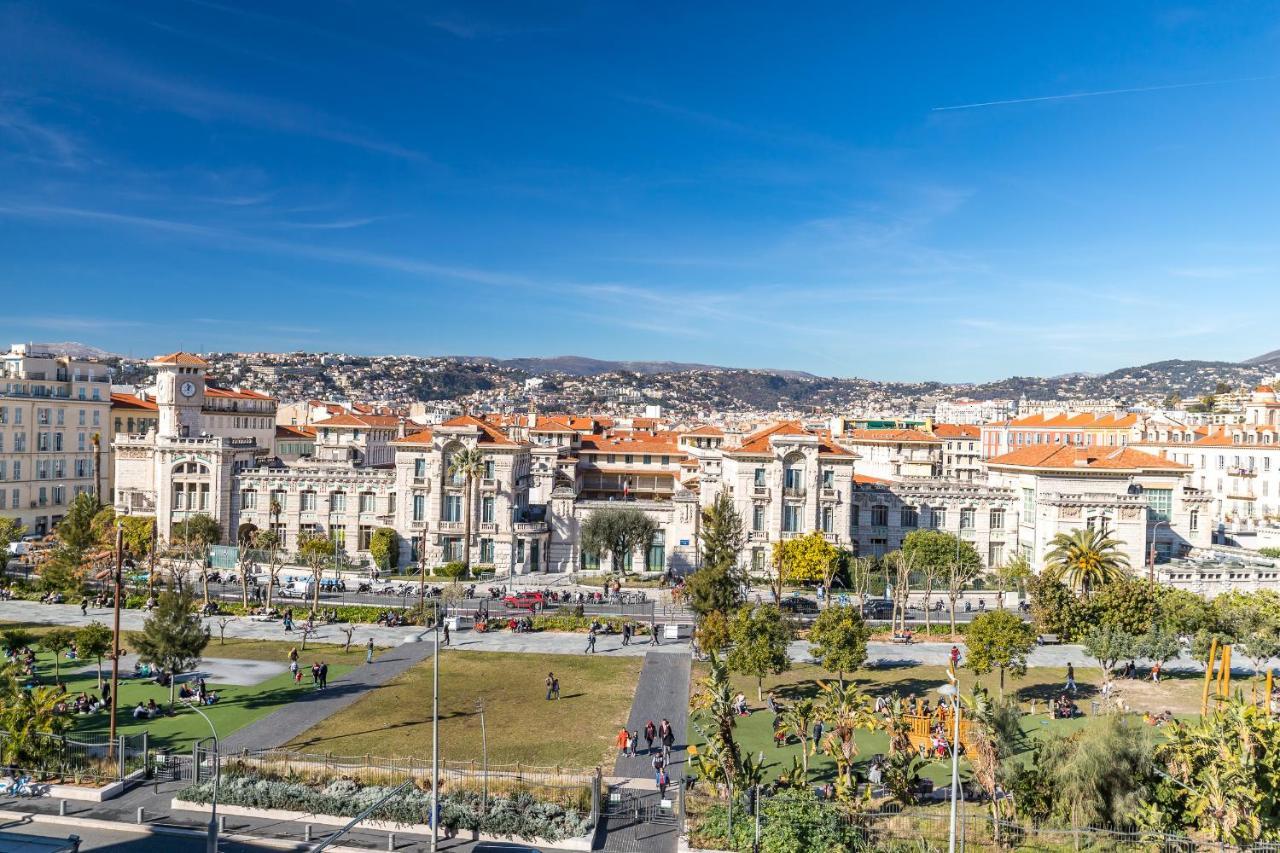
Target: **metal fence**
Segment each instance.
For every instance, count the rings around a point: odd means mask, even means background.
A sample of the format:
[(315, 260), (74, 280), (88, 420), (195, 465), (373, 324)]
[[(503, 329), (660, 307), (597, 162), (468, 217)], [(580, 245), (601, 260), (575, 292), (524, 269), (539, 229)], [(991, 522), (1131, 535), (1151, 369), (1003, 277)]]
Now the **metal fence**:
[[(134, 772), (148, 767), (148, 735), (144, 732), (138, 735), (119, 735), (114, 742), (105, 734), (79, 734), (75, 736), (35, 733), (18, 748), (18, 758), (8, 766), (9, 772), (27, 776), (38, 782), (78, 783), (89, 782), (104, 783), (123, 780)], [(7, 741), (13, 736), (0, 732), (0, 741)]]
[[(441, 760), (439, 777), (442, 792), (468, 790), (493, 796), (508, 796), (525, 792), (542, 801), (599, 815), (601, 775), (598, 769), (588, 769), (520, 764), (485, 764), (481, 761)], [(391, 787), (412, 779), (420, 786), (430, 786), (432, 774), (431, 760), (413, 757), (341, 756), (297, 752), (283, 749), (264, 749), (224, 755), (222, 759), (223, 772), (251, 772), (272, 777), (318, 781), (347, 777), (362, 784)]]

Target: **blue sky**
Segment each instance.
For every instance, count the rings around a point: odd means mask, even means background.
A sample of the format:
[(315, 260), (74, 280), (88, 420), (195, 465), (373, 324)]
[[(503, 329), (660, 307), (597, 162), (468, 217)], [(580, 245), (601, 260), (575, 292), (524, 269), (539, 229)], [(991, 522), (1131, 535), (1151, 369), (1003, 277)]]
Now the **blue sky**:
[(893, 379), (968, 379), (1106, 369), (1171, 357), (1241, 359), (1279, 347), (1280, 263), (1280, 4), (1164, 4), (426, 3), (0, 2), (0, 340), (79, 340), (142, 356), (174, 348), (535, 355), (684, 360)]

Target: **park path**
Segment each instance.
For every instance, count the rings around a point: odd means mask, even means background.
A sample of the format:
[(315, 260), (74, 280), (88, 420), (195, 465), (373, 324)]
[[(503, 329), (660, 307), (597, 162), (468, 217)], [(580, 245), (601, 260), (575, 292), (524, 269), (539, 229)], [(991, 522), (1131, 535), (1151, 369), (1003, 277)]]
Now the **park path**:
[[(654, 783), (653, 754), (642, 747), (639, 756), (618, 756), (615, 765), (615, 776), (634, 780), (623, 785), (615, 796), (624, 798), (625, 806), (605, 815), (601, 834), (602, 844), (599, 849), (616, 853), (637, 853), (641, 851), (672, 853), (677, 849), (680, 825), (671, 810), (662, 810), (659, 794)], [(686, 764), (686, 739), (691, 671), (691, 657), (652, 649), (646, 656), (636, 688), (627, 728), (642, 735), (646, 722), (652, 720), (657, 727), (664, 718), (669, 721), (677, 738), (667, 770), (671, 779), (676, 782), (684, 777)], [(678, 784), (668, 790), (668, 798), (678, 800)], [(661, 750), (660, 742), (655, 742), (654, 752)]]
[(370, 664), (363, 664), (334, 680), (324, 689), (305, 692), (300, 698), (238, 730), (221, 742), (224, 753), (270, 748), (284, 744), (383, 685), (430, 656), (434, 648), (434, 642), (404, 643), (380, 655)]

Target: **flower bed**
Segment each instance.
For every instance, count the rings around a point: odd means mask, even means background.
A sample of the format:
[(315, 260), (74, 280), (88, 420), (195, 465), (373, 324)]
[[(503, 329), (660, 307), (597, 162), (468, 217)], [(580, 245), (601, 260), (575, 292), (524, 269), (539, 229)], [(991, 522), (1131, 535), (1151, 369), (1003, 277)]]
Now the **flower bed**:
[[(527, 792), (490, 795), (486, 814), (481, 793), (469, 788), (455, 786), (441, 793), (440, 803), (441, 824), (449, 829), (549, 842), (585, 835), (590, 829), (588, 816), (580, 810), (540, 801)], [(219, 804), (347, 817), (355, 817), (390, 791), (392, 786), (364, 785), (348, 777), (306, 782), (299, 777), (277, 778), (224, 770), (218, 794)], [(427, 825), (430, 812), (431, 790), (416, 787), (389, 800), (371, 814), (370, 819), (402, 825)], [(213, 782), (190, 786), (177, 794), (177, 800), (207, 804), (212, 800)]]

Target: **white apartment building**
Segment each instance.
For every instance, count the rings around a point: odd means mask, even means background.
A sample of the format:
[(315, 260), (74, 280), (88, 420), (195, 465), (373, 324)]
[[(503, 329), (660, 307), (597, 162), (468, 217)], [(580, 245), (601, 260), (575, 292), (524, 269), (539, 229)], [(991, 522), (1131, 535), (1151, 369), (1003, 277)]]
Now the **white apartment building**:
[(0, 517), (15, 519), (33, 534), (46, 535), (57, 525), (77, 493), (106, 493), (110, 451), (110, 378), (105, 364), (44, 352), (35, 344), (15, 344), (0, 359)]
[(941, 466), (941, 475), (944, 479), (971, 482), (981, 482), (984, 478), (984, 470), (981, 463), (981, 431), (978, 426), (967, 424), (938, 423), (933, 425), (932, 434), (942, 441)]
[(987, 400), (977, 400), (959, 399), (957, 400), (940, 400), (934, 405), (933, 418), (936, 422), (961, 425), (979, 425), (994, 421), (1007, 420), (1014, 415), (1014, 401), (1005, 399)]

